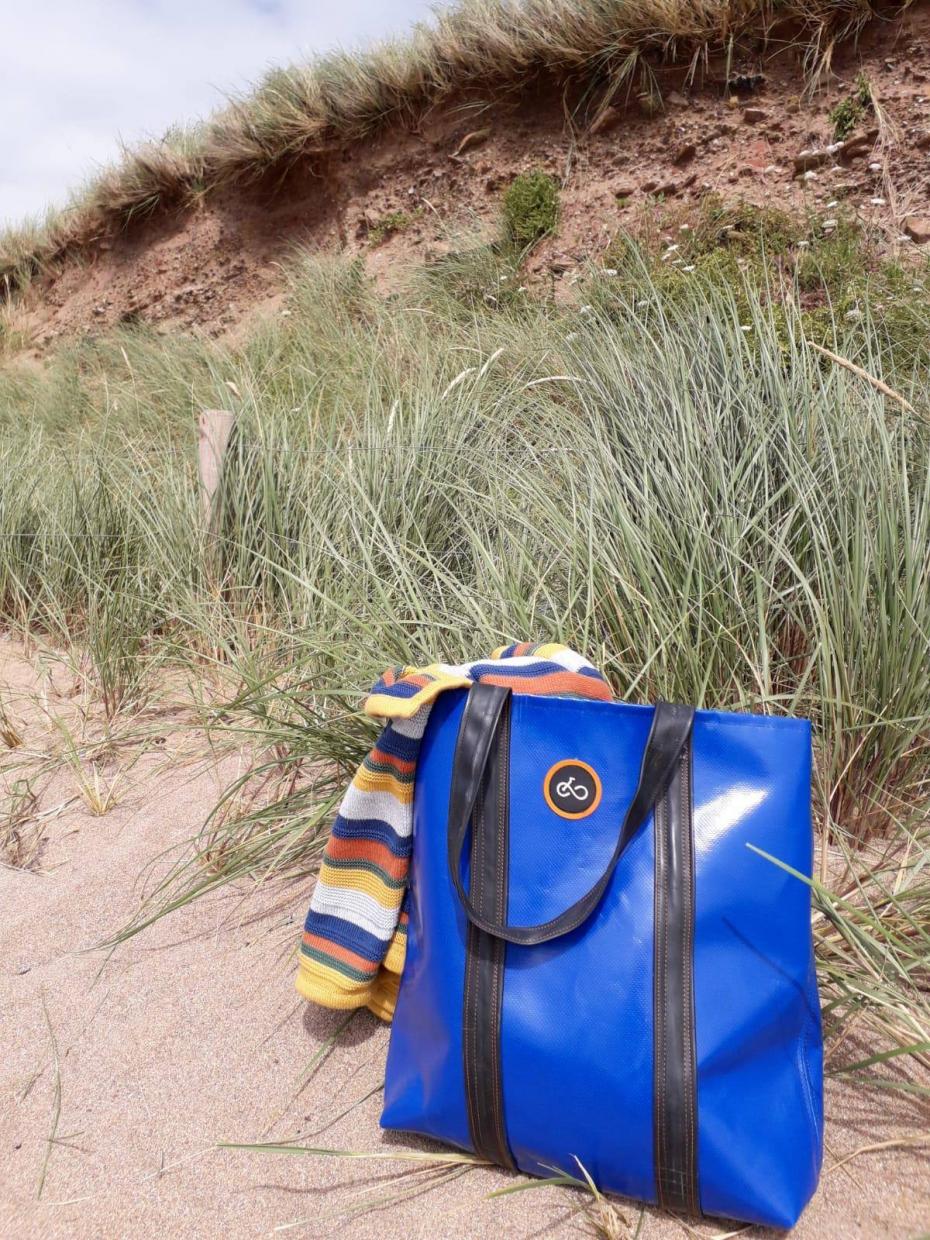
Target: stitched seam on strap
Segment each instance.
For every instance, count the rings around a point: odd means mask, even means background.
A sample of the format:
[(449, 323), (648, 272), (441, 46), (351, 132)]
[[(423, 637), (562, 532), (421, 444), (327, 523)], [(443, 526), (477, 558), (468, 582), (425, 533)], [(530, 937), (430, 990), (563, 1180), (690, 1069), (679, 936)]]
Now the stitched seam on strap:
[(659, 958), (661, 967), (659, 996), (658, 1039), (660, 1057), (658, 1078), (660, 1163), (657, 1179), (660, 1189), (660, 1204), (664, 1205), (668, 1197), (667, 1064), (667, 1027), (669, 998), (668, 991), (668, 908), (667, 891), (668, 875), (667, 836), (668, 826), (666, 802), (663, 796), (657, 804), (654, 813), (658, 826), (655, 836), (659, 852), (659, 863), (657, 869), (660, 899), (660, 927), (662, 947)]
[(475, 1025), (474, 1010), (472, 1002), (474, 961), (477, 945), (476, 941), (477, 933), (474, 927), (469, 925), (468, 938), (468, 957), (466, 971), (464, 1005), (466, 1016), (466, 1023), (463, 1032), (465, 1060), (465, 1092), (470, 1129), (475, 1152), (479, 1153), (479, 1141), (480, 1135), (475, 1112), (473, 1087), (476, 1061), (472, 1050)]
[(463, 1030), (464, 1085), (470, 1132), (477, 1152), (478, 1134), (475, 1119), (473, 1101), (472, 1081), (474, 1074), (474, 1061), (472, 1057), (470, 1040), (474, 1023), (472, 1001), (472, 977), (474, 965), (475, 943), (474, 927), (469, 925), (467, 933), (466, 952), (465, 988), (463, 1002), (464, 1019)]
[[(506, 710), (501, 720), (498, 757), (498, 837), (496, 887), (495, 892), (497, 921), (504, 922), (507, 904), (506, 842), (507, 818), (506, 810), (508, 799), (506, 792), (509, 782), (509, 755), (510, 727), (509, 714)], [(500, 1155), (505, 1164), (511, 1161), (504, 1126), (502, 1099), (503, 1090), (500, 1051), (503, 973), (506, 944), (495, 939), (492, 1002), (492, 1014), (494, 1081), (494, 1104)]]
[(656, 1180), (658, 1201), (661, 1206), (664, 1200), (664, 1184), (663, 1120), (664, 1110), (663, 1087), (663, 1018), (664, 970), (661, 943), (662, 920), (664, 907), (662, 869), (662, 825), (661, 802), (657, 802), (654, 811), (655, 889), (656, 907), (654, 917), (655, 924), (654, 967), (655, 972), (654, 989), (655, 1052), (657, 1061), (654, 1067), (656, 1104), (655, 1111), (656, 1132), (655, 1136)]
[(670, 905), (669, 897), (671, 824), (667, 796), (663, 801), (663, 986), (663, 1012), (662, 1035), (663, 1054), (662, 1065), (663, 1137), (663, 1175), (666, 1197), (671, 1194), (674, 1201), (674, 1169), (671, 1165), (669, 1150), (670, 1135), (668, 1110), (669, 1094), (668, 1067), (669, 1061), (668, 1028), (672, 1006), (669, 939)]
[[(468, 943), (469, 947), (466, 983), (465, 1009), (468, 1016), (468, 1025), (463, 1033), (467, 1043), (468, 1064), (465, 1081), (469, 1120), (475, 1152), (482, 1156), (483, 1135), (478, 1096), (477, 1016), (475, 998), (475, 987), (480, 966), (479, 957), (481, 948), (480, 931), (469, 923)], [(470, 890), (476, 903), (480, 902), (482, 889), (481, 881), (483, 849), (483, 833), (481, 829), (483, 821), (484, 801), (483, 789), (479, 789), (472, 820), (473, 842)]]
[(691, 1211), (695, 1213), (695, 1187), (694, 1178), (695, 1154), (694, 1143), (695, 1139), (693, 1037), (692, 1023), (693, 986), (691, 952), (691, 929), (693, 922), (692, 853), (691, 849), (689, 767), (686, 748), (680, 760), (680, 792), (683, 875), (685, 898), (682, 905), (683, 1052), (684, 1082), (687, 1112), (686, 1151), (687, 1164), (684, 1171), (688, 1203)]
[[(481, 980), (481, 955), (488, 945), (483, 941), (485, 933), (479, 930), (476, 934), (476, 948), (473, 990), (473, 1037), (474, 1059), (473, 1083), (477, 1127), (482, 1156), (486, 1156), (487, 1138), (485, 1118), (481, 1106), (481, 1096), (480, 1065), (478, 1053), (479, 1033), (479, 1010), (481, 1002), (480, 988)], [(475, 823), (478, 834), (476, 857), (477, 887), (475, 899), (478, 907), (484, 911), (485, 893), (484, 873), (486, 840), (485, 834), (486, 790), (483, 784), (479, 793), (480, 810)]]

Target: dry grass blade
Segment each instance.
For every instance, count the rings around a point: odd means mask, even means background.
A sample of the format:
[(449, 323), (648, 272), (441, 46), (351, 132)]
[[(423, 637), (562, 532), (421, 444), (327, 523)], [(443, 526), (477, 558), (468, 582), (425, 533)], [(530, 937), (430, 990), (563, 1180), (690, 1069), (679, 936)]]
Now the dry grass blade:
[(293, 1088), (291, 1100), (286, 1103), (284, 1109), (269, 1122), (262, 1135), (267, 1135), (271, 1130), (283, 1117), (292, 1101), (300, 1095), (336, 1046), (341, 1035), (349, 1026), (357, 1015), (357, 1011), (353, 1010), (343, 1017), (332, 1034), (325, 1038), (298, 1079)]
[(930, 1147), (930, 1131), (916, 1134), (909, 1134), (879, 1142), (872, 1143), (861, 1146), (841, 1158), (825, 1169), (824, 1174), (829, 1174), (861, 1156), (871, 1153), (895, 1149), (914, 1149)]
[(407, 1161), (432, 1165), (451, 1165), (488, 1166), (487, 1162), (473, 1155), (449, 1152), (437, 1153), (404, 1150), (376, 1151), (357, 1151), (332, 1148), (306, 1146), (288, 1143), (243, 1143), (219, 1142), (216, 1148), (303, 1156), (307, 1155), (355, 1160), (390, 1161)]
[(11, 868), (25, 869), (34, 863), (40, 850), (43, 834), (43, 826), (38, 816), (38, 799), (28, 778), (21, 778), (11, 782), (8, 791), (8, 808), (0, 817), (0, 859)]
[(326, 1119), (324, 1123), (312, 1130), (302, 1133), (294, 1139), (301, 1144), (310, 1138), (317, 1136), (333, 1127), (369, 1099), (383, 1092), (383, 1085), (379, 1084), (373, 1087), (361, 1095), (354, 1101), (337, 1113)]
[(22, 745), (23, 737), (21, 729), (9, 713), (0, 697), (0, 740), (7, 749), (15, 749)]
[(645, 1209), (641, 1206), (635, 1224), (618, 1206), (599, 1191), (590, 1174), (577, 1157), (575, 1161), (581, 1174), (578, 1176), (550, 1167), (551, 1176), (522, 1181), (489, 1194), (489, 1199), (508, 1197), (525, 1192), (549, 1188), (568, 1188), (584, 1190), (586, 1198), (581, 1207), (591, 1234), (599, 1240), (638, 1240), (645, 1217)]
[[(476, 1168), (490, 1165), (476, 1156), (451, 1152), (432, 1153), (400, 1150), (380, 1151), (357, 1151), (305, 1146), (291, 1143), (223, 1143), (218, 1148), (247, 1151), (380, 1162), (410, 1162), (416, 1165), (391, 1177), (389, 1183), (393, 1187), (387, 1192), (383, 1183), (362, 1186), (354, 1195), (360, 1199), (355, 1206), (340, 1212), (343, 1217), (353, 1218), (375, 1210), (384, 1209), (437, 1188)], [(274, 1230), (284, 1232), (306, 1225), (306, 1218), (279, 1226)]]
[(62, 1092), (60, 1062), (57, 1040), (48, 1010), (46, 999), (43, 991), (42, 998), (42, 1006), (48, 1032), (52, 1058), (53, 1087), (50, 1128), (40, 1169), (36, 1193), (37, 1198), (41, 1198), (44, 1190), (52, 1150), (58, 1139), (57, 1135), (61, 1112)]
[(865, 1154), (879, 1153), (886, 1149), (923, 1149), (930, 1146), (930, 1132), (912, 1132), (902, 1137), (893, 1137), (886, 1141), (874, 1141), (866, 1146), (861, 1146), (840, 1158), (822, 1173), (828, 1176), (856, 1158), (860, 1158)]

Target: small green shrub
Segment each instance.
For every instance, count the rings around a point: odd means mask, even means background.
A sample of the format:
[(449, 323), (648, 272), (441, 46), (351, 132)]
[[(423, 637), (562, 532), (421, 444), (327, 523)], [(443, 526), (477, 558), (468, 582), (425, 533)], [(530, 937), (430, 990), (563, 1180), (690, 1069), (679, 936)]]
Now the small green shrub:
[(844, 337), (846, 350), (854, 353), (870, 340), (877, 341), (890, 374), (905, 381), (916, 372), (926, 374), (930, 367), (930, 265), (908, 269), (887, 260), (871, 268), (861, 264), (851, 268), (845, 279), (830, 281), (825, 277), (821, 286), (822, 302), (805, 311), (802, 316), (805, 334), (811, 340), (832, 347), (838, 335)]
[(825, 293), (833, 298), (852, 284), (860, 282), (867, 272), (873, 260), (870, 244), (855, 221), (847, 218), (837, 220), (835, 227), (826, 233), (815, 229), (814, 234), (805, 248), (797, 253), (795, 268), (798, 287), (802, 293), (814, 294)]
[(480, 244), (448, 253), (425, 267), (415, 281), (450, 320), (456, 319), (465, 311), (470, 315), (477, 307), (488, 312), (518, 310), (527, 304), (526, 289), (520, 284), (519, 257), (507, 247)]
[(368, 233), (368, 240), (371, 245), (376, 246), (382, 243), (392, 235), (406, 231), (411, 225), (422, 213), (423, 209), (419, 208), (412, 212), (399, 210), (388, 213), (371, 226)]
[(834, 137), (836, 141), (845, 141), (853, 132), (864, 116), (873, 108), (871, 88), (867, 78), (861, 72), (857, 78), (853, 92), (838, 103), (829, 113), (829, 117), (834, 127)]
[[(604, 257), (604, 266), (622, 274), (621, 286), (647, 279), (662, 301), (642, 303), (642, 314), (648, 318), (654, 308), (661, 316), (668, 306), (690, 306), (714, 293), (727, 293), (741, 325), (749, 324), (760, 301), (765, 307), (770, 331), (787, 357), (792, 349), (792, 335), (799, 327), (807, 340), (857, 356), (863, 348), (877, 346), (889, 375), (907, 385), (915, 373), (928, 374), (930, 361), (930, 261), (899, 264), (883, 259), (876, 243), (854, 219), (840, 215), (826, 224), (817, 218), (797, 222), (777, 210), (745, 203), (729, 204), (710, 194), (689, 226), (680, 227), (681, 215), (665, 214), (644, 243), (636, 244), (628, 237), (617, 238)], [(604, 299), (604, 290), (597, 288), (585, 295), (599, 305)], [(754, 349), (756, 333), (748, 332), (745, 342)], [(793, 323), (790, 308), (796, 300), (798, 312)], [(607, 314), (613, 298), (607, 295)]]
[[(651, 282), (664, 293), (676, 296), (697, 283), (730, 290), (743, 311), (748, 289), (768, 285), (776, 262), (783, 268), (790, 264), (804, 235), (804, 227), (782, 211), (745, 202), (727, 203), (717, 195), (709, 194), (702, 202), (700, 212), (689, 225), (678, 227), (674, 246), (662, 241), (662, 232), (655, 232), (643, 247), (633, 244), (629, 237), (618, 238), (605, 257), (605, 266), (621, 269), (645, 261)], [(674, 231), (681, 217), (672, 215), (662, 220), (662, 229)]]
[(703, 201), (700, 215), (688, 233), (686, 247), (688, 253), (695, 257), (723, 248), (742, 256), (754, 259), (781, 257), (790, 251), (803, 236), (803, 230), (797, 221), (781, 210), (769, 207), (759, 207), (747, 202), (726, 203), (717, 195), (709, 195)]
[(517, 176), (505, 192), (503, 205), (505, 226), (509, 240), (522, 247), (532, 245), (555, 230), (559, 215), (559, 190), (555, 181), (546, 173), (537, 170)]

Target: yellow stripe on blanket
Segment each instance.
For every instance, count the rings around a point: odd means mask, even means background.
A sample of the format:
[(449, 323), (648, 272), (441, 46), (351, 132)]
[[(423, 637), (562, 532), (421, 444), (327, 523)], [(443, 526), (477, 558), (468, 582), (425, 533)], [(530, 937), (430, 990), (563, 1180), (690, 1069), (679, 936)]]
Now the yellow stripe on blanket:
[(404, 892), (402, 888), (390, 888), (377, 875), (362, 869), (335, 868), (329, 865), (324, 857), (318, 880), (330, 888), (351, 890), (365, 894), (387, 909), (395, 909), (400, 906)]
[(373, 979), (362, 982), (353, 981), (338, 971), (305, 955), (300, 955), (296, 987), (299, 994), (307, 1000), (331, 1009), (340, 1010), (356, 1009), (365, 1006), (377, 1017), (388, 1022), (392, 1019), (405, 957), (407, 936), (398, 933), (392, 941), (384, 961)]
[(384, 967), (379, 971), (368, 997), (366, 1005), (373, 1014), (383, 1020), (390, 1022), (394, 1014), (400, 983), (400, 973), (393, 972)]
[(370, 979), (363, 982), (354, 981), (318, 962), (301, 954), (296, 982), (297, 992), (307, 1000), (335, 1010), (345, 1010), (366, 1006), (370, 1001), (375, 984)]
[(356, 772), (352, 782), (355, 788), (362, 792), (375, 792), (391, 794), (401, 804), (409, 804), (413, 801), (414, 785), (412, 781), (404, 782), (395, 776), (387, 772), (372, 772), (363, 767)]
[(383, 968), (398, 975), (402, 973), (405, 961), (408, 937), (406, 933), (395, 933), (391, 941), (383, 962)]
[(408, 697), (395, 696), (388, 691), (370, 694), (364, 702), (364, 713), (371, 717), (394, 719), (411, 719), (420, 709), (434, 701), (437, 696), (448, 690), (469, 687), (472, 682), (469, 677), (441, 670), (441, 664), (427, 667), (407, 670), (404, 677), (405, 681), (422, 676), (431, 678), (416, 693)]

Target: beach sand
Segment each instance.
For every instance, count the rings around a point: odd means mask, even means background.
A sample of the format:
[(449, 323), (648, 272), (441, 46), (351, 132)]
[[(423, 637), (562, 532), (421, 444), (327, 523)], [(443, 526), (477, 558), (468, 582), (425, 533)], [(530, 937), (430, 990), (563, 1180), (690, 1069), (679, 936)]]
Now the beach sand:
[[(220, 890), (162, 920), (111, 953), (98, 946), (127, 923), (139, 907), (143, 877), (165, 872), (168, 849), (177, 848), (201, 826), (223, 783), (235, 773), (234, 757), (208, 764), (168, 737), (167, 744), (139, 758), (121, 786), (119, 804), (103, 816), (91, 816), (79, 798), (50, 820), (38, 871), (0, 870), (0, 1237), (248, 1237), (278, 1234), (308, 1237), (517, 1238), (591, 1235), (584, 1195), (553, 1187), (490, 1200), (489, 1192), (520, 1182), (504, 1173), (472, 1168), (434, 1184), (412, 1163), (217, 1149), (217, 1143), (286, 1140), (300, 1136), (306, 1145), (389, 1154), (439, 1148), (383, 1132), (377, 1126), (388, 1028), (365, 1012), (352, 1017), (308, 1007), (295, 993), (293, 951), (310, 894), (306, 882)], [(890, 1149), (861, 1155), (824, 1175), (820, 1189), (793, 1235), (818, 1240), (917, 1236), (930, 1225), (930, 1176), (926, 1151)], [(827, 1168), (860, 1147), (925, 1129), (916, 1105), (886, 1092), (832, 1083), (828, 1086)], [(640, 1237), (734, 1234), (726, 1224), (706, 1221), (692, 1229), (647, 1209)], [(0, 645), (0, 683), (29, 692), (34, 672), (8, 642)], [(49, 808), (75, 795), (73, 774), (65, 769), (46, 782), (40, 800)], [(47, 722), (22, 704), (27, 750)], [(615, 1203), (635, 1231), (639, 1208)], [(745, 1236), (774, 1234), (747, 1228)]]

